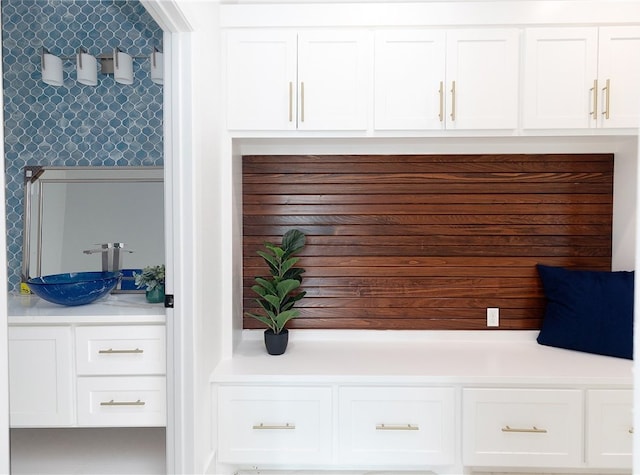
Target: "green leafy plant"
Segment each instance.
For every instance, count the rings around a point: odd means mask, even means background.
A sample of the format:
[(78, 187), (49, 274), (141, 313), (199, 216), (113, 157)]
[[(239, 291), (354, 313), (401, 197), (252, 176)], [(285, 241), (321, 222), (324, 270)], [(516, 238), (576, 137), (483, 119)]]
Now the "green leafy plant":
[(266, 315), (246, 312), (246, 315), (255, 318), (269, 327), (277, 335), (283, 330), (286, 323), (299, 315), (299, 311), (293, 308), (294, 304), (305, 296), (306, 291), (298, 291), (302, 281), (303, 268), (294, 267), (300, 258), (291, 256), (305, 247), (306, 236), (296, 228), (288, 231), (283, 235), (282, 244), (278, 246), (266, 241), (264, 245), (267, 251), (258, 251), (257, 254), (264, 259), (268, 266), (271, 274), (270, 278), (255, 277), (256, 284), (251, 289), (260, 297), (255, 299)]
[(163, 265), (144, 267), (141, 273), (133, 273), (134, 281), (137, 288), (140, 288), (146, 285), (146, 291), (150, 291), (161, 285), (164, 285), (165, 281), (165, 265)]

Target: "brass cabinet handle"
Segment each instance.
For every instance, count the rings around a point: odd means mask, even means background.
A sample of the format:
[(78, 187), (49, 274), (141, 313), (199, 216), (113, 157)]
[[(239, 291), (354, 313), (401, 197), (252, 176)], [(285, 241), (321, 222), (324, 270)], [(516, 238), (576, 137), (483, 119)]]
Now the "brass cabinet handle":
[(440, 122), (443, 122), (444, 118), (444, 88), (443, 83), (444, 82), (440, 81), (439, 86), (439, 112), (438, 116)]
[(289, 122), (293, 122), (293, 83), (289, 81)]
[(501, 429), (503, 433), (504, 432), (508, 432), (527, 433), (547, 433), (547, 429), (541, 429), (534, 426), (531, 428), (511, 428), (511, 427), (507, 425)]
[(145, 402), (138, 399), (137, 401), (116, 401), (112, 400), (103, 402), (100, 403), (101, 406), (144, 406)]
[(451, 104), (451, 112), (450, 116), (452, 121), (455, 121), (456, 109), (456, 82), (452, 80), (451, 95), (452, 99)]
[(300, 116), (301, 122), (304, 122), (305, 118), (305, 91), (304, 82), (300, 82), (300, 96), (301, 100), (300, 111)]
[(132, 349), (117, 349), (115, 350), (111, 348), (104, 350), (99, 350), (98, 353), (101, 354), (141, 354), (145, 351), (143, 350), (138, 348)]
[(414, 431), (419, 430), (419, 426), (411, 424), (402, 425), (398, 425), (378, 424), (376, 426), (376, 430), (402, 431)]
[(292, 430), (296, 428), (294, 424), (287, 423), (283, 425), (266, 425), (263, 423), (261, 423), (257, 425), (253, 425), (252, 429), (257, 430)]
[(592, 93), (593, 107), (593, 111), (589, 114), (594, 118), (592, 119), (597, 120), (597, 112), (598, 106), (597, 108), (598, 98), (598, 80), (594, 79), (593, 83), (593, 87), (589, 89)]
[(605, 87), (603, 88), (603, 92), (605, 92), (605, 110), (602, 111), (602, 116), (603, 114), (605, 119), (609, 119), (610, 117), (610, 79), (608, 79), (607, 78)]

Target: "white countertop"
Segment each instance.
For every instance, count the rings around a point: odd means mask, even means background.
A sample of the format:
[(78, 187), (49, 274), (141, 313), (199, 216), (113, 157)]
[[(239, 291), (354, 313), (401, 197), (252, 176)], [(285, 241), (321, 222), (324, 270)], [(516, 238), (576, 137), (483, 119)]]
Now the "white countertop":
[(213, 383), (303, 383), (440, 384), (463, 383), (467, 385), (539, 385), (569, 386), (584, 385), (609, 387), (632, 387), (633, 361), (543, 346), (536, 343), (537, 331), (462, 331), (398, 332), (389, 331), (371, 332), (310, 332), (306, 330), (290, 330), (289, 347), (284, 355), (271, 356), (266, 353), (262, 339), (262, 331), (244, 331), (244, 337), (231, 358), (221, 361), (211, 377)]
[(131, 294), (110, 294), (103, 298), (90, 304), (78, 306), (64, 306), (51, 303), (31, 294), (10, 294), (8, 298), (8, 325), (13, 326), (17, 325), (68, 324), (80, 323), (89, 324), (114, 323), (164, 323), (166, 318), (164, 305), (162, 303), (156, 304), (147, 303), (144, 293), (133, 293)]

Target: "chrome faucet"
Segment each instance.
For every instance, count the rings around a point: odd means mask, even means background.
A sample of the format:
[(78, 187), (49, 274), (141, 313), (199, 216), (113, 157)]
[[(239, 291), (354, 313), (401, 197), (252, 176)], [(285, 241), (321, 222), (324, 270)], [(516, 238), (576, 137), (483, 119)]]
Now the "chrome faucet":
[(83, 253), (86, 254), (102, 253), (102, 271), (117, 272), (122, 268), (123, 253), (125, 252), (132, 253), (133, 251), (124, 249), (125, 243), (103, 243), (101, 244), (95, 244), (101, 247), (97, 249), (84, 250)]

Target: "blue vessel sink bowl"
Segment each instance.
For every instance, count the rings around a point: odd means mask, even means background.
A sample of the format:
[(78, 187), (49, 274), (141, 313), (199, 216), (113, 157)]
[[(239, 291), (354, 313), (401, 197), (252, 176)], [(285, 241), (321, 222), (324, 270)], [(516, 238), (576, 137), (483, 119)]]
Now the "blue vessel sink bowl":
[(29, 288), (33, 293), (46, 301), (65, 306), (73, 306), (89, 304), (105, 296), (115, 288), (121, 277), (120, 273), (108, 272), (78, 272), (74, 273), (57, 274), (37, 277), (26, 280)]

